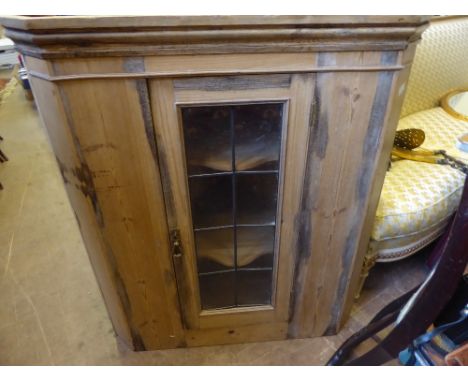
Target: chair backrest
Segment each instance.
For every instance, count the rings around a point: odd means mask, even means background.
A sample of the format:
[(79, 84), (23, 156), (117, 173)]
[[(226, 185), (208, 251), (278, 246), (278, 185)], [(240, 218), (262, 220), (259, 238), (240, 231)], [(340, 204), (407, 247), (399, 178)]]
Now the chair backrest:
[(438, 106), (442, 96), (451, 90), (459, 88), (468, 88), (468, 16), (455, 16), (436, 18), (432, 20), (429, 27), (423, 32), (422, 39), (417, 48), (408, 84), (408, 88), (401, 113), (401, 117)]

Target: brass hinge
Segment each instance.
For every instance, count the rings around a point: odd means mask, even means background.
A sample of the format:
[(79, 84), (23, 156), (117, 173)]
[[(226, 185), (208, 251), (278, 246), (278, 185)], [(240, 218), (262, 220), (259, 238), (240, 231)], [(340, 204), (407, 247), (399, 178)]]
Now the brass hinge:
[(171, 231), (171, 237), (172, 253), (173, 257), (177, 257), (178, 258), (182, 256), (182, 247), (181, 243), (179, 230), (176, 229)]

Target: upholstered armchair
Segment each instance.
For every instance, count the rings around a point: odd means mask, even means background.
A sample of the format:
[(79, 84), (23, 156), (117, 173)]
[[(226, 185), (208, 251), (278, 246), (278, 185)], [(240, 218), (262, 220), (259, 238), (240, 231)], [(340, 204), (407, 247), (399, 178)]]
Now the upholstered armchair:
[[(464, 175), (459, 171), (448, 166), (403, 160), (393, 162), (386, 175), (376, 215), (369, 246), (362, 271), (361, 286), (356, 297), (358, 297), (369, 271), (376, 262), (391, 262), (405, 258), (413, 254), (436, 239), (443, 231), (459, 203), (464, 182)], [(439, 105), (441, 98), (451, 90), (468, 87), (468, 17), (436, 17), (422, 36), (422, 40), (418, 46), (408, 82), (408, 88), (397, 130), (415, 128), (424, 130), (426, 138), (422, 147), (429, 149), (444, 149), (449, 154), (468, 162), (468, 154), (456, 149), (455, 139), (468, 131), (468, 122), (456, 119), (443, 110)]]

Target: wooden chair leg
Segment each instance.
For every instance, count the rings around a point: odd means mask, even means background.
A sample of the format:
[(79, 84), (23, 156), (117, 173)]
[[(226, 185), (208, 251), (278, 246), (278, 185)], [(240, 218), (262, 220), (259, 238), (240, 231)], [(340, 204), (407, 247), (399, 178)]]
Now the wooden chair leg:
[(363, 264), (361, 271), (358, 287), (354, 297), (356, 301), (360, 298), (363, 287), (371, 269), (373, 268), (376, 262), (377, 257), (377, 253), (372, 249), (372, 245), (369, 245), (369, 248), (367, 253), (365, 256)]

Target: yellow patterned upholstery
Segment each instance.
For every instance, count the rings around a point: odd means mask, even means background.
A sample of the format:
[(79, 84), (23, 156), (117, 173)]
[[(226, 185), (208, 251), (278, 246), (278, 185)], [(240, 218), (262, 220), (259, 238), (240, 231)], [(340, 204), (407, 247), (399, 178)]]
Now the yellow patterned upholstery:
[[(387, 172), (378, 207), (371, 239), (379, 241), (414, 234), (439, 223), (452, 214), (458, 205), (465, 176), (459, 171), (447, 166), (402, 160), (392, 163), (391, 170)], [(455, 138), (468, 131), (468, 122), (456, 120), (439, 107), (413, 114), (400, 120), (398, 129), (415, 128), (424, 129), (426, 137), (423, 147), (430, 149), (445, 149), (450, 154), (468, 162), (468, 154), (458, 150), (455, 146)]]
[[(392, 163), (392, 169), (387, 172), (378, 207), (371, 237), (370, 254), (375, 254), (379, 262), (392, 261), (406, 257), (436, 238), (443, 230), (449, 218), (458, 205), (465, 176), (460, 172), (447, 166), (402, 160)], [(412, 68), (398, 129), (417, 128), (424, 130), (427, 137), (422, 147), (430, 149), (444, 149), (450, 154), (468, 162), (468, 153), (464, 153), (455, 147), (455, 138), (468, 131), (468, 122), (457, 120), (438, 107), (439, 101), (448, 91), (458, 88), (468, 87), (468, 16), (432, 22), (430, 27), (423, 33), (422, 40), (418, 46)]]

